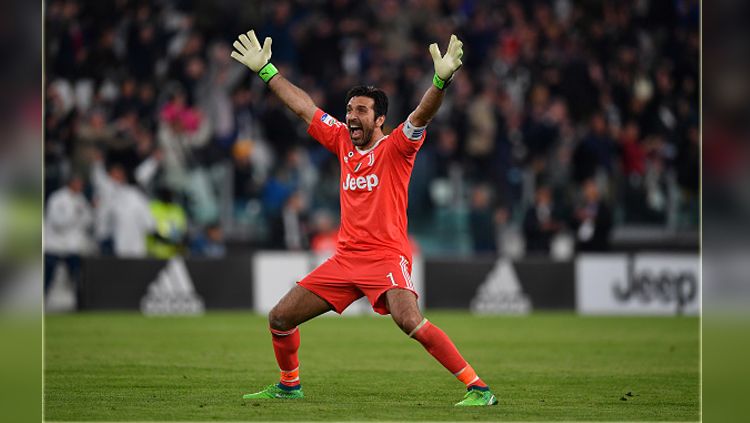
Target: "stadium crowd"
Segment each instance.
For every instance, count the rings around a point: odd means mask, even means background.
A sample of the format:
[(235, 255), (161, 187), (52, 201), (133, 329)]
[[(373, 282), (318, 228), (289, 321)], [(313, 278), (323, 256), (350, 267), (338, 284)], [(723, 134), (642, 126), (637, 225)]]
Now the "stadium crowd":
[[(607, 250), (613, 227), (650, 224), (676, 231), (698, 228), (699, 152), (699, 2), (695, 0), (570, 0), (498, 1), (464, 0), (200, 1), (196, 0), (114, 1), (49, 0), (45, 2), (45, 196), (47, 200), (47, 234), (76, 230), (75, 241), (55, 244), (49, 258), (74, 254), (169, 257), (180, 253), (218, 257), (226, 254), (225, 239), (248, 247), (331, 250), (335, 237), (340, 173), (335, 158), (307, 136), (305, 126), (266, 90), (261, 80), (230, 59), (230, 42), (240, 33), (254, 27), (260, 38), (273, 37), (273, 61), (282, 74), (308, 92), (320, 107), (342, 120), (346, 90), (365, 83), (385, 89), (390, 101), (385, 133), (405, 119), (429, 84), (434, 70), (426, 46), (437, 41), (443, 48), (452, 32), (464, 41), (464, 62), (437, 117), (428, 127), (428, 140), (417, 157), (410, 187), (410, 230), (425, 252), (466, 248), (473, 252), (502, 253), (502, 235), (514, 230), (524, 236), (526, 253), (548, 254), (557, 235), (568, 234), (578, 250)], [(49, 219), (65, 205), (87, 211), (61, 219)]]

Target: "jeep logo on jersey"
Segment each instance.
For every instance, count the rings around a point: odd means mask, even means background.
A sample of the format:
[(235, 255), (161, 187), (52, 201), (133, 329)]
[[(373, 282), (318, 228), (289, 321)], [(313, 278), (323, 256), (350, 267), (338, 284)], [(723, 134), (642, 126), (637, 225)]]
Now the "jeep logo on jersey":
[(363, 190), (372, 191), (379, 183), (378, 177), (374, 174), (370, 174), (362, 176), (354, 177), (350, 174), (347, 174), (346, 180), (343, 184), (343, 189), (346, 190), (356, 191), (357, 190)]

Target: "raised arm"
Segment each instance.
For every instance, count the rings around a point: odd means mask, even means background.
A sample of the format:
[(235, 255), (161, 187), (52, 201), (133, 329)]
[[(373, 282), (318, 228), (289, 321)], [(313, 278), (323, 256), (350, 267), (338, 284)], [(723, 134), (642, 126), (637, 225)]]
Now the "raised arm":
[(437, 112), (441, 104), (444, 97), (444, 90), (452, 80), (454, 74), (462, 65), (461, 58), (463, 54), (462, 43), (455, 35), (452, 35), (445, 56), (441, 56), (438, 46), (434, 43), (430, 45), (429, 50), (434, 61), (435, 73), (433, 80), (433, 84), (425, 93), (416, 109), (409, 115), (408, 120), (414, 127), (424, 127), (430, 122)]
[(241, 34), (233, 44), (236, 50), (231, 53), (231, 57), (248, 67), (260, 77), (277, 97), (291, 110), (310, 125), (317, 107), (309, 95), (280, 75), (275, 66), (270, 62), (272, 41), (270, 37), (266, 37), (262, 48), (253, 30), (245, 34)]
[(268, 82), (268, 86), (275, 95), (291, 110), (301, 118), (309, 125), (312, 120), (317, 107), (309, 95), (304, 91), (290, 82), (281, 75), (278, 75)]

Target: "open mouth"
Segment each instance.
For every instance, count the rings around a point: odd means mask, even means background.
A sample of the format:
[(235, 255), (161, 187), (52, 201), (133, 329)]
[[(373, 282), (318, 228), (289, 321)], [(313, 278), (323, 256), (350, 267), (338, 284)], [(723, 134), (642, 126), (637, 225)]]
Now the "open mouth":
[(350, 136), (353, 138), (361, 138), (363, 135), (363, 131), (362, 127), (358, 125), (350, 124), (349, 127)]

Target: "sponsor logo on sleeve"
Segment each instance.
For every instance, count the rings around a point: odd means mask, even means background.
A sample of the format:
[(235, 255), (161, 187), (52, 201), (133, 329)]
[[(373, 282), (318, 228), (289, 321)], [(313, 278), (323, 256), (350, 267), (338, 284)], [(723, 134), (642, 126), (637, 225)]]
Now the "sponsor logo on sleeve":
[(338, 126), (342, 125), (341, 123), (337, 121), (334, 117), (326, 113), (325, 113), (321, 116), (320, 121), (329, 126)]

